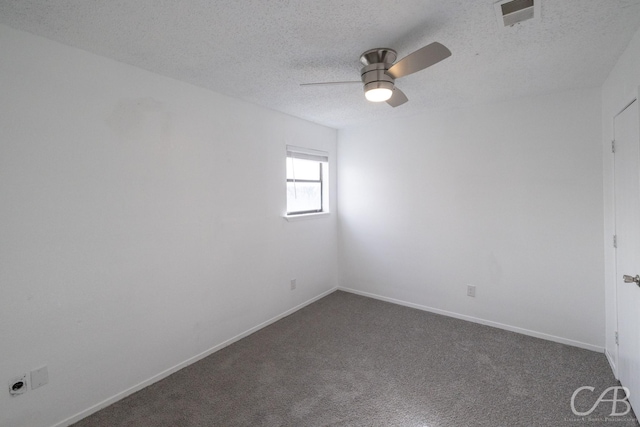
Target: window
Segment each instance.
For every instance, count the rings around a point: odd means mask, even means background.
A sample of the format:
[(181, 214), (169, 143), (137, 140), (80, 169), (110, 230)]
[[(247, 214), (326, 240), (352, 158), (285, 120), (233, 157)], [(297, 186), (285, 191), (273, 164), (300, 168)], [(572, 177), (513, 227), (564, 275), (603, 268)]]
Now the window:
[(310, 214), (328, 212), (328, 153), (324, 152), (297, 147), (287, 146), (286, 170), (287, 186), (287, 215)]

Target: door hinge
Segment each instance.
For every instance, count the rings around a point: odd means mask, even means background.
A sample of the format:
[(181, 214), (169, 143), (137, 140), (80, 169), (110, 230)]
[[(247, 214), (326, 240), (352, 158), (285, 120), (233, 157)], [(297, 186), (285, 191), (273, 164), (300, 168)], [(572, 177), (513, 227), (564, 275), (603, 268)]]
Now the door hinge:
[(618, 331), (615, 331), (615, 344), (618, 345), (619, 343), (619, 338)]
[(615, 140), (612, 140), (611, 143), (611, 149), (612, 153), (615, 153)]
[(616, 248), (617, 248), (617, 235), (614, 235), (613, 238), (613, 247)]

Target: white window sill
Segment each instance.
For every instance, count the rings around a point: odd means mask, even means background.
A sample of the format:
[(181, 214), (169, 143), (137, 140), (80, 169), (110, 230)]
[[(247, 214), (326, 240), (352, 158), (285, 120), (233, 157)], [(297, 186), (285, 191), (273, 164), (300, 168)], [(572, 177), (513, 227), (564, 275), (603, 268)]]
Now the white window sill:
[(321, 217), (325, 217), (330, 215), (330, 212), (320, 212), (318, 213), (301, 214), (295, 215), (284, 215), (284, 219), (285, 219), (289, 222), (304, 220), (312, 219)]

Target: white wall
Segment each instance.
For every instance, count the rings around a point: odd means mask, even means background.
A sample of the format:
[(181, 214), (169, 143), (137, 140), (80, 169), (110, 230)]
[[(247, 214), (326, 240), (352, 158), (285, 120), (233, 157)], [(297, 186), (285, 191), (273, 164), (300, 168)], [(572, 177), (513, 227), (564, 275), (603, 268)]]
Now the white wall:
[(615, 253), (611, 243), (612, 235), (615, 234), (614, 221), (613, 176), (613, 157), (611, 151), (611, 141), (614, 137), (613, 124), (613, 117), (638, 95), (638, 89), (640, 85), (640, 31), (638, 31), (623, 54), (615, 65), (602, 87), (602, 141), (604, 180), (604, 236), (605, 270), (606, 302), (606, 352), (615, 372), (617, 370), (617, 347), (615, 343), (615, 331), (617, 330)]
[[(285, 208), (285, 144), (327, 150), (335, 165), (337, 131), (258, 107), (21, 32), (0, 25), (0, 338), (0, 426), (51, 426), (140, 383), (337, 286), (337, 221), (335, 213), (324, 218), (290, 223), (281, 218)], [(47, 364), (51, 383), (11, 399), (5, 388), (11, 377)], [(298, 290), (289, 290), (289, 279), (297, 278)], [(335, 166), (331, 178), (335, 195)]]
[[(338, 142), (340, 286), (351, 289), (522, 332), (601, 351), (604, 345), (603, 222), (602, 192), (601, 101), (599, 89), (586, 89), (452, 111), (430, 112), (404, 119), (391, 120), (339, 131)], [(466, 297), (466, 284), (477, 285), (477, 298)]]

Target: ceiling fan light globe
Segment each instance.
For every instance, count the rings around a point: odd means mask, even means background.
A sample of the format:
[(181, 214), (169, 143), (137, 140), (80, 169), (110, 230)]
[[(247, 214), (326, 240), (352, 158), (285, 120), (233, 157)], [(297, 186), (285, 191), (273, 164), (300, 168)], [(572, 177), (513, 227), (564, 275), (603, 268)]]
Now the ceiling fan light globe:
[(391, 98), (392, 94), (392, 90), (387, 88), (373, 88), (365, 92), (365, 96), (368, 101), (373, 102), (382, 102), (386, 101)]
[[(365, 83), (364, 88), (364, 95), (367, 101), (374, 102), (383, 102), (389, 100), (393, 94), (393, 81), (378, 80), (377, 81), (369, 82)], [(388, 77), (389, 80), (392, 78)]]

